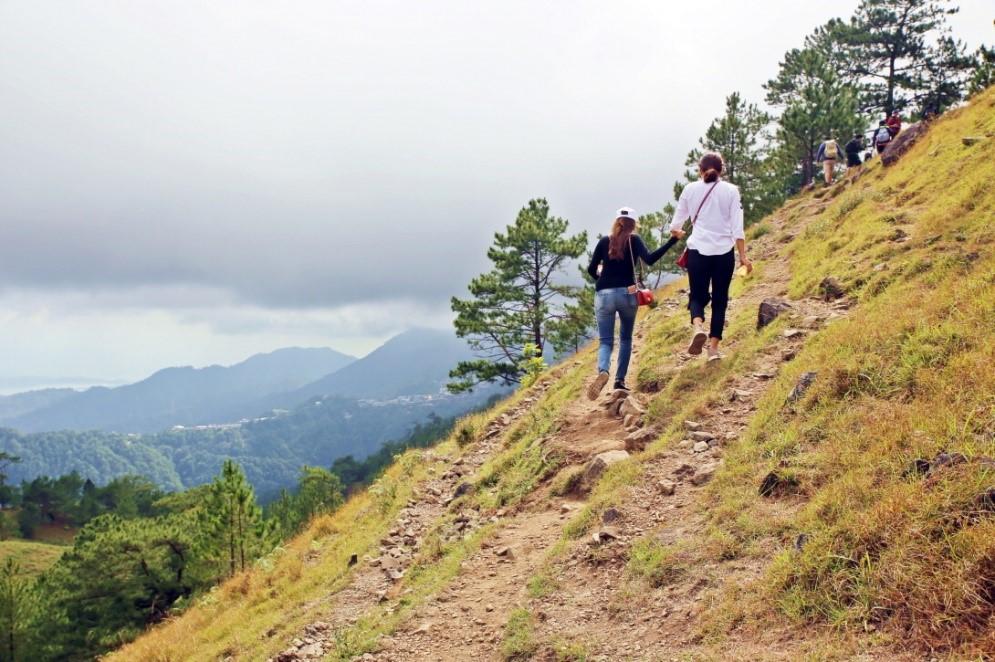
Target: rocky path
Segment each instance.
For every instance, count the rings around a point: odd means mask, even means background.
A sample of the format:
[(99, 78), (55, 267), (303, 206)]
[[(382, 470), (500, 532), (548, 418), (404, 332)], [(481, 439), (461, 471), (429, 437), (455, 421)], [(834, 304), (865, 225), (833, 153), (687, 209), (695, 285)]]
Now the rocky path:
[[(497, 530), (463, 563), (455, 579), (420, 606), (394, 632), (381, 638), (376, 652), (363, 655), (362, 660), (497, 660), (509, 615), (521, 605), (534, 616), (537, 641), (545, 643), (535, 654), (555, 657), (550, 642), (581, 642), (590, 660), (684, 659), (699, 649), (695, 625), (708, 590), (744, 584), (760, 576), (781, 542), (765, 540), (771, 554), (705, 561), (688, 567), (676, 561), (654, 589), (639, 588), (626, 578), (625, 568), (635, 542), (648, 536), (662, 545), (703, 538), (708, 526), (707, 486), (730, 445), (737, 444), (757, 404), (784, 362), (792, 360), (810, 332), (847, 313), (850, 303), (835, 296), (776, 304), (787, 294), (790, 275), (785, 261), (768, 259), (777, 255), (782, 222), (774, 218), (772, 231), (754, 245), (754, 257), (764, 263), (764, 277), (731, 304), (730, 315), (753, 315), (764, 301), (769, 313), (789, 315), (792, 326), (730, 378), (718, 403), (692, 420), (682, 422), (686, 435), (679, 444), (641, 462), (641, 479), (623, 488), (617, 505), (607, 510), (589, 538), (572, 542), (551, 562), (547, 559), (586, 493), (607, 465), (639, 451), (659, 434), (657, 429), (644, 430), (640, 395), (606, 391), (596, 403), (581, 397), (562, 414), (558, 431), (544, 442), (565, 456), (569, 464), (585, 468), (575, 497), (555, 497), (543, 486), (511, 512), (500, 511), (492, 520)], [(333, 649), (334, 634), (382, 600), (393, 598), (390, 591), (418, 551), (423, 536), (477, 470), (500, 447), (501, 431), (530, 408), (542, 393), (537, 391), (490, 428), (482, 441), (456, 465), (438, 465), (441, 475), (428, 481), (402, 512), (380, 549), (380, 556), (360, 562), (348, 587), (327, 597), (323, 619), (308, 626), (276, 660), (318, 659)], [(798, 651), (791, 640), (779, 641), (772, 633), (770, 641), (731, 641), (739, 659), (797, 659)], [(702, 370), (702, 379), (708, 379), (709, 366), (677, 349), (668, 360), (673, 366)], [(557, 586), (550, 590), (528, 590), (529, 579), (541, 571), (551, 573)], [(781, 517), (799, 504), (788, 499), (770, 501), (770, 517)], [(685, 316), (683, 302), (669, 301), (656, 314)], [(827, 202), (807, 202), (810, 220)], [(631, 374), (636, 374), (641, 334), (638, 330)], [(464, 526), (472, 529), (480, 524), (471, 511)], [(738, 350), (734, 340), (723, 349), (730, 357)], [(793, 234), (804, 229), (798, 222), (790, 230)]]
[[(430, 478), (421, 485), (416, 493), (400, 511), (394, 525), (381, 541), (377, 556), (356, 560), (357, 565), (346, 586), (306, 608), (320, 615), (293, 638), (288, 647), (271, 660), (278, 662), (321, 659), (335, 648), (335, 633), (354, 624), (365, 611), (390, 597), (395, 584), (402, 578), (423, 544), (425, 534), (446, 511), (448, 505), (473, 479), (475, 473), (501, 446), (501, 433), (528, 411), (546, 389), (546, 385), (540, 384), (512, 410), (503, 414), (484, 431), (482, 440), (463, 456), (454, 460), (439, 457), (430, 451), (422, 452), (422, 460), (429, 463)], [(479, 517), (472, 513), (461, 525), (467, 532), (480, 525)]]

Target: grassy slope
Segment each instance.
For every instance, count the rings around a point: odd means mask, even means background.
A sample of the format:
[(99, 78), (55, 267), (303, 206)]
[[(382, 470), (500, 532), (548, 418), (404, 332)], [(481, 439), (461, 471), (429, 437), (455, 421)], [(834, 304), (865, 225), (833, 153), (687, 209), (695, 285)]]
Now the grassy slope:
[(8, 540), (0, 542), (0, 565), (6, 562), (8, 558), (13, 558), (28, 575), (33, 576), (40, 574), (54, 564), (68, 547), (61, 545), (56, 545), (39, 542), (20, 540)]
[[(701, 538), (660, 550), (649, 539), (637, 542), (629, 559), (632, 577), (654, 576), (699, 558), (774, 557), (761, 586), (730, 586), (723, 595), (711, 596), (700, 622), (703, 636), (720, 642), (735, 622), (814, 624), (909, 633), (914, 643), (971, 654), (995, 649), (991, 619), (995, 600), (995, 518), (973, 517), (971, 502), (995, 478), (978, 464), (965, 464), (930, 481), (902, 478), (912, 457), (933, 457), (940, 449), (995, 457), (995, 235), (992, 181), (995, 177), (995, 140), (965, 148), (960, 137), (995, 132), (995, 91), (991, 90), (969, 107), (944, 116), (898, 165), (885, 171), (877, 161), (799, 234), (774, 237), (792, 268), (791, 297), (814, 295), (823, 276), (839, 277), (859, 302), (851, 316), (814, 333), (796, 359), (785, 366), (760, 404), (747, 436), (727, 451), (723, 468), (709, 487), (709, 523)], [(262, 659), (319, 613), (305, 608), (348, 581), (347, 555), (371, 550), (428, 470), (419, 452), (409, 452), (369, 491), (356, 496), (337, 514), (319, 519), (306, 532), (252, 571), (225, 584), (195, 607), (116, 654), (113, 659), (171, 660), (212, 659), (226, 653), (241, 659)], [(684, 316), (648, 315), (638, 382), (656, 389), (649, 415), (666, 427), (660, 438), (636, 459), (611, 468), (550, 556), (551, 562), (640, 476), (642, 464), (681, 439), (680, 422), (720, 400), (730, 377), (747, 366), (784, 327), (779, 321), (758, 334), (752, 329), (756, 310), (738, 310), (727, 333), (736, 350), (704, 379), (700, 367), (662, 368), (686, 332)], [(483, 508), (512, 504), (557, 470), (559, 459), (543, 455), (539, 439), (555, 430), (556, 418), (578, 393), (594, 357), (588, 349), (537, 404), (535, 412), (508, 431), (506, 449), (480, 472), (483, 489), (474, 497)], [(339, 643), (339, 656), (369, 649), (378, 633), (389, 631), (411, 608), (457, 573), (461, 562), (490, 532), (486, 526), (459, 544), (431, 546), (404, 580), (406, 595), (399, 611), (366, 613)], [(757, 495), (759, 481), (771, 468), (799, 481), (790, 508)], [(817, 382), (791, 414), (782, 404), (801, 372), (818, 370)], [(810, 213), (808, 202), (821, 191), (791, 201), (777, 213), (789, 219)], [(764, 281), (763, 264), (753, 278), (735, 281), (734, 297)], [(478, 430), (522, 395), (469, 422)], [(450, 437), (435, 452), (452, 458), (461, 452)], [(802, 531), (810, 537), (801, 554), (792, 550), (790, 542)], [(535, 578), (536, 591), (556, 591), (541, 575)], [(910, 237), (899, 243), (897, 229)]]
[[(884, 632), (923, 649), (946, 650), (958, 658), (995, 653), (995, 516), (978, 506), (978, 494), (995, 485), (995, 468), (977, 460), (995, 456), (995, 138), (995, 90), (990, 90), (968, 107), (946, 115), (897, 165), (885, 170), (878, 161), (844, 191), (797, 237), (781, 236), (792, 272), (789, 294), (795, 298), (815, 295), (824, 276), (838, 277), (858, 303), (851, 315), (812, 335), (803, 351), (783, 369), (759, 406), (745, 439), (730, 448), (721, 471), (709, 488), (708, 527), (700, 537), (656, 548), (651, 536), (637, 544), (630, 558), (630, 573), (652, 580), (702, 561), (771, 555), (770, 540), (780, 541), (779, 550), (760, 585), (728, 586), (699, 621), (703, 638), (718, 642), (745, 620), (759, 627), (776, 622)], [(660, 375), (644, 357), (640, 380), (665, 384), (650, 411), (671, 427), (647, 453), (660, 452), (681, 438), (679, 422), (719, 399), (723, 379), (699, 381), (694, 368)], [(751, 331), (754, 310), (733, 317), (731, 336), (741, 341), (724, 370), (733, 372), (761, 350), (779, 323), (756, 335)], [(942, 450), (965, 454), (971, 461), (930, 479), (903, 476), (913, 458), (934, 458)], [(763, 499), (756, 488), (771, 470), (797, 481), (796, 495), (780, 500)], [(667, 352), (684, 331), (669, 320), (652, 331), (645, 356)], [(599, 510), (620, 496), (626, 479), (606, 482), (595, 495), (590, 515), (574, 526), (578, 534)], [(818, 371), (816, 383), (793, 410), (783, 405), (802, 372)], [(828, 195), (821, 190), (790, 202), (779, 214), (801, 216), (808, 198)], [(961, 136), (988, 134), (989, 140), (970, 147), (961, 144)], [(800, 532), (809, 537), (800, 554), (791, 543)]]

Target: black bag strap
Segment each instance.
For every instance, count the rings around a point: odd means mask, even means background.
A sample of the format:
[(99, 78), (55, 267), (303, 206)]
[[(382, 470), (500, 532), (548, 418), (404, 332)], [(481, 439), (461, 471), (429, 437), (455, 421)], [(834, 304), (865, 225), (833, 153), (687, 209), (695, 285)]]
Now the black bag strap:
[(692, 227), (695, 224), (696, 220), (700, 213), (700, 212), (708, 198), (719, 182), (715, 181), (706, 193), (699, 206), (692, 220)]

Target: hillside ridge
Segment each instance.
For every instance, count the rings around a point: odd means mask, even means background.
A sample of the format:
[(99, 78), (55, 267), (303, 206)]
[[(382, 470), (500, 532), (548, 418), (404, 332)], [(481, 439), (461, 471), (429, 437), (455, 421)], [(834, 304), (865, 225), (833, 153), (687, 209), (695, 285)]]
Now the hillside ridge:
[(892, 168), (875, 161), (833, 185), (800, 194), (749, 231), (756, 273), (734, 282), (724, 362), (711, 366), (685, 356), (687, 323), (680, 281), (659, 292), (660, 306), (639, 316), (634, 364), (636, 391), (627, 397), (609, 393), (593, 404), (581, 396), (595, 366), (591, 347), (484, 413), (465, 418), (432, 450), (406, 452), (380, 480), (333, 515), (323, 516), (259, 567), (222, 585), (215, 595), (117, 652), (109, 659), (358, 660), (542, 659), (555, 660), (680, 659), (861, 660), (982, 659), (995, 653), (995, 508), (986, 497), (994, 484), (995, 428), (995, 340), (978, 330), (995, 328), (995, 191), (995, 90), (937, 120)]

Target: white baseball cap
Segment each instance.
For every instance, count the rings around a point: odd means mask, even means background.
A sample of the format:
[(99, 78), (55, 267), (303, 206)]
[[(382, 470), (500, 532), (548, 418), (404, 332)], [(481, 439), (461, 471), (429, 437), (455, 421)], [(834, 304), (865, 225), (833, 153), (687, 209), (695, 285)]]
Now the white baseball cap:
[(627, 217), (636, 220), (637, 216), (635, 210), (629, 207), (623, 206), (618, 210), (616, 214), (616, 218)]

